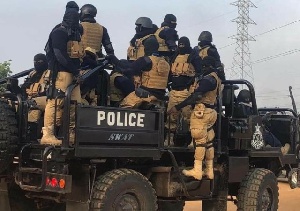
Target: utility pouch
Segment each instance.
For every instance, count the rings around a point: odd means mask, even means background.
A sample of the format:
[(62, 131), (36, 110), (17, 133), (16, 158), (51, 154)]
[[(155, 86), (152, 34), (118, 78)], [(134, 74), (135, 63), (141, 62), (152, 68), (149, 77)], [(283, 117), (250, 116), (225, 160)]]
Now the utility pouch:
[(151, 96), (150, 92), (139, 87), (135, 89), (135, 93), (138, 97), (143, 98), (147, 98)]

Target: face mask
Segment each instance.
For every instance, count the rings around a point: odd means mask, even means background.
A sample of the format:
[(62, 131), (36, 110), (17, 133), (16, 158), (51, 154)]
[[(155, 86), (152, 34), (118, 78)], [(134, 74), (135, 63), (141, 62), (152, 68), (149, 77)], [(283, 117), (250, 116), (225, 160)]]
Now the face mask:
[(42, 60), (37, 60), (39, 61), (34, 61), (34, 64), (35, 70), (39, 72), (44, 71), (48, 69), (48, 65), (47, 62), (46, 62)]

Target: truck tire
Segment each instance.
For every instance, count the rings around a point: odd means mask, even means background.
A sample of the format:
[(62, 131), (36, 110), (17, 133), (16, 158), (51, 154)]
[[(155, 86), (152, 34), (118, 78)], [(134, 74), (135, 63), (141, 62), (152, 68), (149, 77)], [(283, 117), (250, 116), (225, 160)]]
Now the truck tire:
[(182, 211), (184, 210), (185, 202), (186, 201), (159, 201), (158, 204), (158, 211)]
[(133, 210), (131, 211), (140, 210), (155, 211), (158, 209), (157, 204), (157, 197), (154, 189), (153, 189), (151, 184), (146, 177), (139, 173), (133, 170), (127, 169), (115, 169), (106, 173), (98, 178), (93, 188), (92, 197), (90, 204), (90, 211), (104, 211), (108, 210), (112, 211), (127, 210)]
[(11, 164), (17, 148), (18, 134), (17, 136), (18, 131), (17, 124), (16, 115), (12, 107), (8, 105), (8, 104), (7, 100), (1, 99), (0, 100), (0, 174), (4, 172)]
[(278, 205), (279, 201), (278, 184), (277, 179), (273, 172), (269, 170), (260, 168), (256, 168), (248, 172), (245, 178), (241, 183), (238, 193), (237, 199), (238, 201), (237, 206), (239, 211), (269, 211), (278, 210)]

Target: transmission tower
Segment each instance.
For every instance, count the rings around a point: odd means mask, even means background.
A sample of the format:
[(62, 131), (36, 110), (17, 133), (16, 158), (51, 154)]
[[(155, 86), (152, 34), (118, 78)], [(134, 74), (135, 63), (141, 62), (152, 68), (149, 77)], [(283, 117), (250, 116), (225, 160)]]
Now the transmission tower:
[(237, 34), (231, 37), (236, 40), (236, 47), (231, 71), (230, 76), (231, 79), (244, 79), (248, 80), (252, 83), (255, 81), (253, 76), (251, 60), (249, 46), (249, 41), (256, 41), (253, 37), (249, 35), (248, 30), (248, 24), (256, 24), (249, 16), (249, 11), (250, 7), (257, 7), (249, 0), (238, 0), (230, 4), (238, 7), (238, 17), (232, 20), (232, 21), (237, 23)]

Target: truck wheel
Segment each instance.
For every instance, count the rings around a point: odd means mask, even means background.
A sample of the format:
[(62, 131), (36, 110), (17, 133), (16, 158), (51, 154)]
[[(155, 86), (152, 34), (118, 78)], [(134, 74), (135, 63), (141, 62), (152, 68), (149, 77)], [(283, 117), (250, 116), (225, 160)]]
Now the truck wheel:
[(108, 172), (98, 178), (93, 188), (92, 197), (90, 204), (90, 211), (109, 210), (114, 211), (125, 210), (132, 211), (139, 210), (156, 211), (158, 207), (157, 206), (157, 199), (155, 191), (150, 183), (145, 176), (133, 170), (127, 169), (117, 169)]
[(17, 147), (17, 142), (18, 138), (17, 134), (18, 132), (16, 116), (11, 106), (9, 106), (7, 100), (1, 99), (0, 100), (0, 174), (4, 172), (12, 163), (13, 155), (14, 157)]
[(238, 211), (252, 211), (254, 210), (261, 211), (278, 210), (279, 195), (278, 190), (278, 184), (277, 179), (273, 172), (269, 170), (260, 168), (256, 168), (248, 172), (245, 178), (241, 183), (237, 198), (238, 204), (237, 202)]
[(161, 211), (182, 211), (184, 210), (185, 202), (186, 201), (159, 201), (158, 204), (158, 210)]

